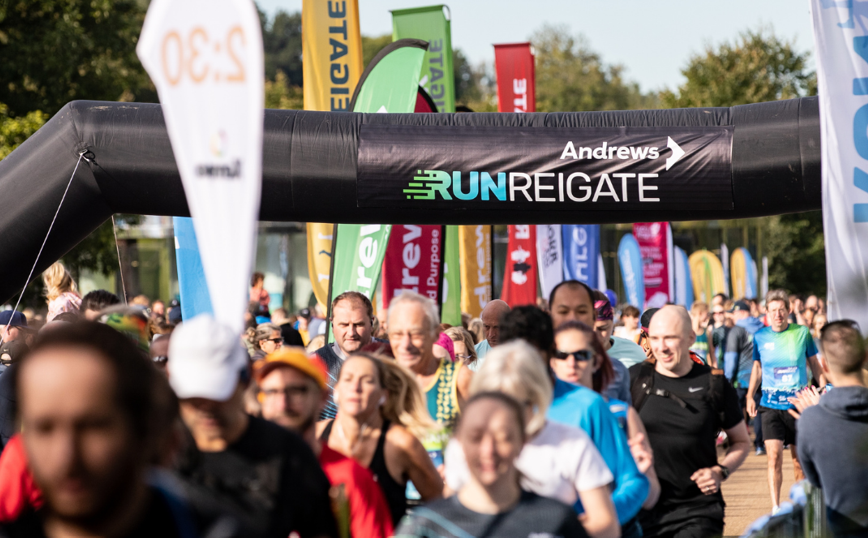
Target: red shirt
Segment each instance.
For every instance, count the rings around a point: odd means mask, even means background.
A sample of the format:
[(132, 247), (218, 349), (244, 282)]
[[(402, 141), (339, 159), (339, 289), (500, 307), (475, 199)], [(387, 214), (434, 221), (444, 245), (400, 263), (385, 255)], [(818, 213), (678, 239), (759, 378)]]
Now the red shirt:
[(6, 523), (16, 520), (21, 513), (28, 507), (36, 509), (42, 506), (43, 501), (41, 492), (36, 485), (28, 467), (26, 455), (20, 433), (16, 434), (9, 440), (0, 456), (0, 523)]
[[(332, 486), (331, 496), (339, 528), (345, 528), (348, 523), (353, 538), (369, 537), (391, 537), (394, 533), (390, 512), (384, 496), (372, 473), (354, 460), (335, 451), (322, 443), (319, 461)], [(345, 498), (349, 503), (340, 502)], [(346, 505), (348, 504), (348, 515)]]

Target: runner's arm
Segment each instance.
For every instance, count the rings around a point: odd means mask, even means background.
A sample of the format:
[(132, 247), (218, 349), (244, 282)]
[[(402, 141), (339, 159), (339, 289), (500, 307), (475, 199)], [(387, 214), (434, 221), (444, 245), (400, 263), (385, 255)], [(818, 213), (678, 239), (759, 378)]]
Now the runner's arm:
[(757, 413), (756, 403), (754, 399), (755, 394), (762, 381), (762, 369), (760, 361), (754, 360), (752, 368), (750, 381), (748, 391), (746, 398), (746, 405), (748, 413), (751, 417), (755, 417)]
[(725, 430), (725, 431), (730, 442), (730, 446), (726, 454), (720, 464), (727, 467), (730, 473), (734, 472), (741, 466), (748, 454), (751, 448), (751, 443), (746, 424), (743, 420), (733, 427)]
[[(389, 432), (388, 441), (396, 446), (400, 452), (402, 463), (401, 468), (403, 476), (408, 476), (420, 494), (423, 501), (428, 501), (442, 496), (444, 485), (440, 475), (429, 455), (419, 440), (403, 427), (392, 427)], [(386, 452), (387, 458), (390, 453)]]
[(706, 338), (708, 342), (708, 347), (707, 358), (709, 365), (714, 368), (718, 368), (717, 355), (716, 357), (713, 341), (713, 329), (710, 327), (706, 327)]
[(814, 378), (817, 379), (819, 386), (821, 389), (826, 386), (827, 380), (819, 361), (817, 353), (807, 358), (808, 364), (812, 371)]
[(608, 484), (592, 489), (578, 492), (579, 499), (585, 511), (579, 518), (585, 530), (591, 538), (620, 538), (620, 527)]
[(643, 504), (642, 508), (649, 510), (655, 505), (661, 492), (661, 488), (653, 462), (653, 451), (649, 443), (646, 430), (637, 411), (633, 407), (629, 407), (627, 413), (629, 438), (628, 442), (631, 448), (632, 453), (639, 469), (649, 479), (649, 491)]

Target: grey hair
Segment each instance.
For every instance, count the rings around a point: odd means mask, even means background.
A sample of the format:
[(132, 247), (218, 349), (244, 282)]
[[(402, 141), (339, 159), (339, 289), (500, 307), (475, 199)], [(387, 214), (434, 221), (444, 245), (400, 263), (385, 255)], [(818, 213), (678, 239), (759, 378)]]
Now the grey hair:
[(790, 303), (789, 302), (789, 294), (785, 290), (781, 289), (776, 289), (768, 292), (766, 296), (766, 305), (773, 301), (782, 301), (786, 306), (789, 310)]
[(279, 326), (273, 323), (264, 323), (257, 325), (254, 337), (254, 344), (257, 349), (259, 349), (259, 341), (264, 340), (270, 338), (273, 332), (281, 330)]
[(470, 387), (471, 394), (492, 391), (503, 392), (522, 402), (527, 401), (534, 406), (534, 417), (526, 424), (526, 434), (531, 437), (545, 425), (547, 411), (553, 399), (553, 388), (544, 360), (536, 349), (523, 340), (516, 340), (498, 346), (489, 351), (477, 374), (473, 376)]
[(405, 290), (393, 298), (388, 309), (388, 319), (391, 319), (392, 314), (397, 305), (408, 303), (419, 305), (422, 309), (427, 322), (430, 333), (436, 339), (439, 334), (440, 320), (437, 305), (430, 299), (420, 294), (410, 291)]

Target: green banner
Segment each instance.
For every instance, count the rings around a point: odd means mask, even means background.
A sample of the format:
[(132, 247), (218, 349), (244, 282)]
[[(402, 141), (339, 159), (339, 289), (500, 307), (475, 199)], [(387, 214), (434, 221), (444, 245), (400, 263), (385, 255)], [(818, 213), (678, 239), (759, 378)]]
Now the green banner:
[[(373, 59), (362, 75), (352, 100), (352, 111), (357, 112), (373, 112), (410, 113), (414, 111), (421, 67), (425, 52), (426, 42), (407, 39), (390, 44)], [(359, 291), (373, 300), (379, 280), (391, 230), (391, 225), (363, 225), (337, 224), (336, 231), (329, 300), (346, 291)], [(329, 342), (333, 342), (333, 336), (329, 330)]]
[(422, 65), (428, 44), (424, 41), (413, 39), (402, 39), (388, 45), (373, 59), (360, 80), (352, 100), (352, 112), (375, 113), (412, 113), (415, 107)]
[(372, 299), (377, 285), (388, 241), (391, 225), (360, 225), (340, 224), (335, 239), (333, 273), (331, 281), (331, 299), (346, 291), (357, 291)]
[(443, 267), (444, 275), (443, 298), (441, 314), (441, 322), (456, 326), (461, 326), (461, 297), (459, 261), (459, 226), (446, 226), (444, 253), (444, 263)]
[(393, 21), (393, 40), (412, 38), (427, 41), (429, 44), (422, 68), (420, 82), (437, 106), (438, 111), (450, 113), (455, 112), (455, 91), (451, 39), (451, 24), (447, 14), (449, 8), (443, 4), (434, 6), (396, 10), (392, 11)]

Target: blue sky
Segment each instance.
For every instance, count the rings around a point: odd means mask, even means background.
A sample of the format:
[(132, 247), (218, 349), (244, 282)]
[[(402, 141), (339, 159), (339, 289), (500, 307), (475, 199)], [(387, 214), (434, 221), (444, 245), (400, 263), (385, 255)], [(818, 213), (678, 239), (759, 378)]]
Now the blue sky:
[[(524, 41), (543, 24), (564, 24), (574, 33), (584, 33), (592, 49), (600, 53), (605, 62), (623, 64), (627, 70), (626, 77), (639, 83), (643, 91), (674, 88), (684, 80), (680, 72), (692, 54), (703, 51), (705, 45), (734, 40), (740, 31), (771, 25), (778, 36), (795, 42), (798, 51), (807, 51), (813, 48), (808, 0), (486, 0), (446, 0), (452, 14), (452, 47), (462, 49), (473, 63), (493, 60), (492, 44)], [(438, 0), (359, 0), (361, 32), (366, 35), (391, 34), (391, 17), (388, 10), (434, 4)], [(281, 8), (289, 12), (301, 10), (301, 0), (256, 0), (261, 8), (271, 15)]]

